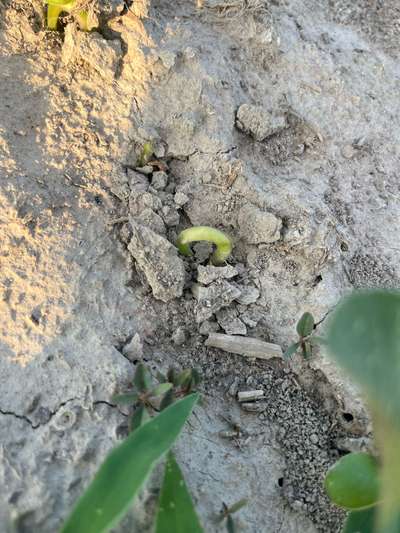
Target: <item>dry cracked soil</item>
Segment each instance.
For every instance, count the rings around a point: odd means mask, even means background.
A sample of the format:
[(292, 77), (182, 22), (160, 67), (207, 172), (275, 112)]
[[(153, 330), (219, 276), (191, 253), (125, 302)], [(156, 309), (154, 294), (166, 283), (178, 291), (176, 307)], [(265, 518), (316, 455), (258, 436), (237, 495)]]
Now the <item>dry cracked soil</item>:
[[(274, 533), (337, 532), (344, 516), (327, 501), (322, 485), (325, 471), (339, 456), (351, 450), (371, 448), (371, 424), (356, 390), (327, 359), (322, 349), (306, 362), (298, 354), (289, 363), (278, 356), (267, 360), (250, 359), (206, 345), (207, 335), (215, 332), (252, 337), (286, 347), (296, 339), (295, 324), (305, 310), (313, 312), (322, 335), (329, 314), (341, 296), (358, 287), (397, 287), (400, 274), (399, 194), (400, 130), (400, 8), (397, 0), (204, 0), (197, 5), (194, 1), (102, 0), (96, 5), (99, 22), (97, 32), (81, 33), (67, 16), (57, 33), (45, 30), (43, 5), (35, 0), (0, 0), (0, 532), (52, 533), (58, 529), (108, 451), (127, 434), (127, 411), (111, 403), (112, 394), (129, 389), (137, 362), (145, 362), (153, 373), (196, 366), (202, 372), (202, 401), (177, 444), (176, 452), (207, 532), (225, 530), (215, 519), (223, 506), (248, 497), (248, 505), (237, 514), (238, 531)], [(226, 267), (209, 267), (210, 246), (196, 244), (192, 258), (181, 257), (174, 246), (179, 231), (192, 225), (210, 225), (226, 231), (234, 239), (234, 249)], [(150, 532), (160, 473), (156, 471), (133, 508), (115, 532)], [(240, 406), (236, 392), (263, 389), (263, 400)], [(139, 162), (144, 143), (151, 143), (153, 154), (146, 166)]]

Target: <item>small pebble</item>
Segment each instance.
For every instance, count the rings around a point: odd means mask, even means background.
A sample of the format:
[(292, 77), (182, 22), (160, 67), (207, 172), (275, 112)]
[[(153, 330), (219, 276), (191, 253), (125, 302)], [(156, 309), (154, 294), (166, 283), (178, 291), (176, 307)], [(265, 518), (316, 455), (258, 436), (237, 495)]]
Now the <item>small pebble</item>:
[(157, 171), (153, 173), (152, 178), (151, 184), (154, 189), (159, 190), (163, 190), (167, 186), (168, 180), (168, 176), (165, 172), (161, 171)]

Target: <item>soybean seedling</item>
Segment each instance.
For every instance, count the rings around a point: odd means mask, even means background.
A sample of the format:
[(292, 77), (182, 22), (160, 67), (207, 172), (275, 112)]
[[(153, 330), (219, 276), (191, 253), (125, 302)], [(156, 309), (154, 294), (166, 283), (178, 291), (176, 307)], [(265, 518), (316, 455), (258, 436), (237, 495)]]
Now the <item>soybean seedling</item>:
[(192, 255), (190, 247), (191, 243), (199, 241), (207, 241), (215, 244), (216, 248), (211, 257), (211, 262), (215, 265), (223, 263), (229, 256), (232, 250), (232, 241), (226, 234), (221, 231), (211, 227), (205, 226), (196, 226), (185, 230), (180, 233), (177, 240), (177, 246), (179, 250), (183, 255), (188, 256)]
[(131, 419), (130, 426), (132, 432), (149, 420), (151, 411), (161, 411), (173, 403), (178, 399), (186, 396), (194, 392), (198, 383), (200, 382), (200, 376), (196, 369), (186, 369), (179, 373), (172, 369), (169, 370), (166, 376), (159, 373), (158, 376), (160, 383), (156, 385), (153, 384), (149, 371), (142, 363), (139, 363), (136, 370), (133, 381), (134, 390), (123, 394), (115, 395), (112, 400), (115, 404), (130, 405), (135, 405), (137, 406)]
[(73, 15), (81, 30), (89, 31), (97, 26), (96, 23), (88, 10), (80, 9), (78, 4), (79, 0), (44, 0), (47, 4), (47, 28), (56, 31), (59, 17), (64, 12)]
[(288, 359), (301, 348), (304, 358), (308, 359), (312, 354), (312, 347), (316, 344), (323, 344), (324, 340), (313, 333), (316, 326), (314, 318), (312, 314), (308, 312), (305, 312), (297, 323), (296, 330), (299, 336), (299, 340), (288, 347), (283, 356)]
[(356, 292), (341, 303), (334, 313), (328, 330), (327, 343), (329, 351), (341, 365), (362, 387), (367, 399), (373, 418), (376, 440), (380, 450), (381, 460), (379, 464), (369, 454), (357, 453), (349, 454), (338, 461), (327, 473), (325, 483), (326, 491), (334, 503), (350, 511), (344, 529), (344, 533), (399, 533), (400, 529), (400, 415), (400, 339), (399, 335), (400, 315), (400, 293), (379, 290)]
[(245, 497), (234, 504), (228, 507), (223, 501), (222, 507), (223, 506), (219, 519), (221, 521), (226, 520), (226, 528), (229, 533), (235, 533), (237, 530), (232, 515), (237, 512), (242, 508), (247, 505), (248, 501)]

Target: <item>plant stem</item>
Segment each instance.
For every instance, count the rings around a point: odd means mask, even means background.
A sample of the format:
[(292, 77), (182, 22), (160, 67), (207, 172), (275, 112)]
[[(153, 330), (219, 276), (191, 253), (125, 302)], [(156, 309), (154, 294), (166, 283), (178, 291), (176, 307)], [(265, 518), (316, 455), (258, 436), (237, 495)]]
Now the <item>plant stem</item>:
[(180, 234), (177, 241), (177, 245), (179, 250), (184, 256), (191, 256), (190, 243), (198, 241), (208, 241), (213, 243), (216, 245), (216, 249), (211, 258), (212, 263), (217, 265), (223, 263), (231, 253), (232, 247), (232, 242), (226, 234), (214, 228), (206, 226), (196, 226), (183, 231)]

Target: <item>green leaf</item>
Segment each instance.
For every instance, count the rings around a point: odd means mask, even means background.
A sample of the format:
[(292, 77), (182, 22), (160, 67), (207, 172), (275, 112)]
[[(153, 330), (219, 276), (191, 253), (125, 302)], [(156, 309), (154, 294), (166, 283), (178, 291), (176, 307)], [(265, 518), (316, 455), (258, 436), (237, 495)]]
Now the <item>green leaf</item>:
[(241, 499), (237, 502), (229, 507), (227, 512), (230, 514), (232, 514), (239, 511), (242, 508), (247, 505), (248, 501), (248, 499), (246, 498), (242, 498), (244, 499)]
[(383, 412), (400, 430), (400, 293), (386, 291), (364, 291), (358, 292), (347, 298), (338, 306), (332, 317), (327, 337), (329, 349), (332, 354), (345, 369), (363, 386), (374, 406)]
[(314, 335), (313, 335), (308, 339), (312, 346), (313, 345), (326, 345), (327, 343), (326, 339), (322, 337)]
[(286, 359), (290, 359), (297, 351), (301, 345), (301, 343), (300, 342), (296, 342), (288, 347), (288, 349), (284, 352), (283, 357)]
[(126, 440), (112, 450), (100, 468), (94, 479), (78, 502), (62, 529), (61, 533), (102, 533), (108, 531), (117, 524), (129, 508), (133, 499), (145, 481), (155, 465), (170, 448), (178, 436), (198, 399), (198, 394), (193, 394), (176, 402), (128, 436)]
[(342, 533), (374, 533), (374, 525), (376, 518), (376, 507), (372, 507), (367, 509), (359, 511), (353, 511), (349, 513)]
[(155, 397), (160, 396), (164, 394), (173, 387), (172, 383), (161, 383), (152, 389), (149, 394), (150, 396)]
[(226, 524), (228, 533), (235, 533), (236, 531), (235, 525), (234, 522), (233, 518), (230, 514), (227, 516), (227, 520)]
[(175, 385), (176, 385), (177, 373), (175, 369), (170, 367), (167, 373), (167, 380)]
[(203, 531), (194, 508), (193, 502), (187, 488), (183, 477), (179, 467), (172, 453), (170, 451), (166, 462), (164, 478), (159, 500), (159, 506), (156, 521), (155, 533), (202, 533)]
[(143, 425), (151, 419), (151, 418), (147, 410), (144, 405), (140, 405), (135, 411), (131, 419), (130, 424), (130, 432), (134, 431)]
[(300, 319), (296, 327), (297, 333), (298, 333), (300, 337), (305, 337), (309, 336), (312, 332), (315, 324), (314, 319), (312, 314), (308, 312), (305, 312)]
[(375, 505), (379, 500), (379, 492), (380, 486), (377, 461), (370, 455), (363, 452), (347, 454), (336, 462), (328, 471), (325, 478), (325, 489), (331, 501), (340, 507), (351, 510), (361, 509)]
[(176, 385), (179, 386), (185, 387), (185, 386), (189, 385), (190, 382), (192, 378), (192, 370), (190, 369), (186, 369), (179, 373), (179, 374), (176, 379)]
[(133, 382), (137, 389), (141, 392), (146, 392), (152, 387), (151, 377), (149, 372), (143, 363), (139, 363), (137, 366)]
[(133, 393), (129, 393), (117, 395), (113, 396), (111, 400), (112, 402), (117, 404), (128, 405), (136, 403), (139, 397), (138, 393), (132, 392)]
[(161, 372), (157, 371), (156, 373), (156, 377), (159, 382), (161, 383), (165, 383), (169, 381), (167, 377), (163, 374)]
[(161, 401), (160, 404), (160, 411), (164, 410), (167, 407), (173, 403), (175, 399), (174, 393), (172, 389), (170, 389), (164, 396)]
[(329, 350), (344, 368), (361, 384), (369, 399), (373, 411), (377, 439), (382, 450), (382, 504), (379, 509), (377, 522), (379, 533), (388, 533), (396, 530), (400, 503), (400, 456), (398, 452), (400, 440), (400, 343), (399, 335), (400, 327), (400, 293), (392, 291), (371, 290), (357, 292), (342, 301), (333, 315), (328, 333), (328, 342)]

